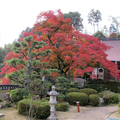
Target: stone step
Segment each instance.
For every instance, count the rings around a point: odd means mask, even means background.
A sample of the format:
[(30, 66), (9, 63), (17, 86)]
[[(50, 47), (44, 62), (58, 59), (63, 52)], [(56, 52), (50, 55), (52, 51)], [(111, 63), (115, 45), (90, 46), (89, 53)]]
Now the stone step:
[(0, 117), (4, 116), (4, 114), (0, 113)]

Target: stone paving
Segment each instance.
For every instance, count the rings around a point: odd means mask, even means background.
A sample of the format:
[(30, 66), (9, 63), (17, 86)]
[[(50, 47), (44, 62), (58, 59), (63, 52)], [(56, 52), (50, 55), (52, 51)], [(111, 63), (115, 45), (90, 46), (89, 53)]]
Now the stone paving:
[(69, 120), (106, 120), (109, 116), (109, 115), (118, 110), (118, 106), (104, 106), (102, 107), (97, 107), (86, 110), (79, 113), (68, 119)]

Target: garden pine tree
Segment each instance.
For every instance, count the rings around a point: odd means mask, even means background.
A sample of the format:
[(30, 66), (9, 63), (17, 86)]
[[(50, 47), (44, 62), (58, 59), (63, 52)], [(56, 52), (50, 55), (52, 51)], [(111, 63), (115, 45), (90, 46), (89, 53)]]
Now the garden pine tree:
[[(9, 56), (10, 53), (7, 55), (5, 59), (10, 59), (5, 61), (5, 67), (1, 69), (1, 74), (3, 74), (3, 72), (5, 72), (6, 77), (2, 78), (4, 79), (3, 84), (5, 83), (6, 78), (10, 79), (11, 80), (13, 80), (17, 82), (24, 83), (25, 81), (25, 85), (28, 90), (29, 88), (30, 81), (36, 78), (40, 78), (44, 75), (48, 75), (52, 72), (57, 71), (59, 70), (51, 69), (50, 68), (52, 67), (45, 62), (42, 62), (42, 60), (52, 52), (51, 50), (47, 49), (44, 51), (42, 51), (42, 48), (45, 44), (46, 43), (38, 40), (40, 39), (37, 39), (37, 36), (31, 33), (24, 33), (24, 34), (26, 37), (22, 39), (21, 38), (21, 42), (18, 42), (14, 43), (14, 47), (13, 48), (14, 53), (12, 52), (12, 57), (11, 55)], [(8, 69), (7, 71), (4, 71), (5, 70), (5, 68), (9, 68)]]

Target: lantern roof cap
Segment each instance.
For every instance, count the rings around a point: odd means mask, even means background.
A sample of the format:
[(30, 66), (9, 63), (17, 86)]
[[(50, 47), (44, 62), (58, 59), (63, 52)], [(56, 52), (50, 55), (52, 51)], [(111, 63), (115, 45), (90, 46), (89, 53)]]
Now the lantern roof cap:
[(55, 96), (59, 95), (60, 94), (56, 91), (55, 90), (55, 86), (53, 86), (52, 89), (52, 91), (48, 92), (48, 95)]

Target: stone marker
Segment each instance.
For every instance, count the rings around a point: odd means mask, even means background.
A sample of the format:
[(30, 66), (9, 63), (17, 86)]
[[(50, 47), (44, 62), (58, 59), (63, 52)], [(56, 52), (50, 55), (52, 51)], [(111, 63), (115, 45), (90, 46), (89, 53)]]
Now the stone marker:
[(4, 116), (4, 114), (0, 113), (0, 117)]
[(9, 102), (11, 102), (10, 94), (8, 93), (6, 93), (4, 97), (4, 101)]

